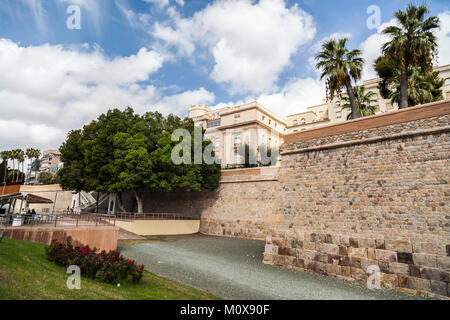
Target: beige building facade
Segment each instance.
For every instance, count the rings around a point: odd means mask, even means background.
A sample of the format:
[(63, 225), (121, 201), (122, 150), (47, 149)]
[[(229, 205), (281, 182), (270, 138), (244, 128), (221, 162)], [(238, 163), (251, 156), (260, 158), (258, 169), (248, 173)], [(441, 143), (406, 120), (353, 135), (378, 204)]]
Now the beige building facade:
[[(347, 117), (350, 111), (342, 108), (343, 103), (339, 98), (335, 97), (333, 100), (328, 102), (324, 100), (324, 103), (314, 106), (308, 107), (306, 112), (289, 115), (287, 117), (287, 123), (286, 134), (289, 134), (320, 126), (342, 122), (347, 120)], [(398, 109), (398, 105), (390, 102), (391, 100), (383, 99), (378, 88), (378, 84), (382, 79), (372, 79), (362, 82), (366, 92), (370, 91), (375, 94), (374, 99), (377, 100), (376, 105), (376, 115)], [(435, 70), (440, 72), (440, 77), (446, 80), (443, 88), (443, 95), (445, 100), (450, 100), (450, 65), (444, 65), (446, 66), (436, 67)]]
[(262, 161), (259, 151), (268, 146), (273, 150), (278, 148), (282, 143), (286, 128), (286, 122), (280, 117), (276, 115), (255, 101), (250, 103), (238, 106), (219, 108), (221, 109), (211, 110), (205, 105), (194, 105), (189, 108), (189, 117), (194, 121), (196, 126), (202, 126), (206, 131), (204, 136), (213, 142), (216, 157), (220, 159), (223, 167), (241, 165), (244, 160), (240, 151), (242, 147), (247, 144), (256, 159), (257, 162)]

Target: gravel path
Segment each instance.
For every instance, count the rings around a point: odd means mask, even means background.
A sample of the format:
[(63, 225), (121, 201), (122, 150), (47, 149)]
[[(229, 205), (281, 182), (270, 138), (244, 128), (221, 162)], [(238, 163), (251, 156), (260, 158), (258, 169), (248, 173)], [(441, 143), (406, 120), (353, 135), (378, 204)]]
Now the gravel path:
[(198, 235), (166, 237), (166, 241), (156, 241), (138, 244), (120, 246), (119, 249), (123, 255), (146, 265), (146, 269), (158, 274), (179, 282), (201, 289), (206, 290), (217, 296), (229, 299), (388, 299), (417, 299), (421, 297), (408, 295), (397, 291), (372, 291), (362, 285), (326, 276), (314, 275), (304, 272), (266, 265), (262, 263), (264, 247), (264, 241), (248, 240)]

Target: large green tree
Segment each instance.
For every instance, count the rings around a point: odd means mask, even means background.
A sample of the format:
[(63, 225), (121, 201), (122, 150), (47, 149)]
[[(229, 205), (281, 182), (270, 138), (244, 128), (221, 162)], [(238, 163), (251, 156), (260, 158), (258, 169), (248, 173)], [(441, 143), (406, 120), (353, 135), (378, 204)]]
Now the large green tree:
[[(131, 107), (123, 111), (116, 109), (110, 110), (79, 130), (71, 131), (60, 149), (61, 159), (64, 163), (64, 167), (59, 170), (60, 182), (64, 189), (117, 193), (120, 208), (125, 211), (120, 199), (123, 192), (130, 191), (135, 195), (139, 213), (143, 213), (143, 195), (145, 190), (156, 191), (169, 191), (177, 189), (182, 189), (194, 191), (217, 188), (220, 175), (220, 166), (215, 164), (209, 165), (203, 162), (199, 164), (174, 164), (171, 158), (172, 149), (178, 142), (171, 139), (172, 132), (177, 129), (184, 129), (191, 133), (192, 141), (191, 146), (194, 150), (194, 124), (192, 120), (184, 120), (171, 115), (166, 118), (157, 112), (140, 115), (135, 114)], [(200, 142), (202, 151), (212, 143), (204, 139), (203, 131)], [(194, 156), (192, 151), (192, 160)]]
[[(408, 71), (408, 85), (407, 89), (408, 97), (408, 105), (411, 106), (442, 100), (443, 98), (443, 93), (442, 88), (446, 80), (440, 77), (438, 71), (424, 71), (421, 67), (410, 65)], [(389, 99), (394, 103), (401, 104), (401, 68), (392, 61), (387, 58), (382, 56), (375, 61), (375, 69), (382, 80), (379, 84), (380, 93), (384, 99)]]
[(345, 87), (351, 104), (353, 118), (355, 119), (359, 117), (357, 110), (357, 103), (354, 91), (353, 92), (352, 81), (356, 81), (360, 79), (363, 66), (363, 60), (361, 57), (362, 52), (359, 50), (355, 50), (349, 51), (346, 46), (348, 39), (344, 38), (339, 40), (333, 39), (329, 40), (322, 44), (321, 51), (317, 54), (315, 58), (317, 62), (316, 67), (321, 70), (322, 70), (321, 79), (327, 78), (327, 98), (333, 99), (335, 95), (341, 96), (342, 88)]
[(409, 96), (408, 92), (409, 82), (409, 78), (414, 70), (409, 67), (420, 67), (423, 73), (427, 74), (432, 71), (432, 62), (434, 57), (437, 52), (437, 44), (436, 37), (434, 33), (435, 29), (439, 28), (439, 18), (434, 16), (426, 18), (429, 11), (427, 5), (417, 6), (410, 4), (405, 11), (398, 10), (395, 14), (397, 25), (388, 27), (383, 30), (383, 34), (390, 36), (391, 40), (384, 44), (382, 48), (383, 55), (393, 63), (400, 70), (399, 93), (399, 108), (402, 109), (409, 106)]

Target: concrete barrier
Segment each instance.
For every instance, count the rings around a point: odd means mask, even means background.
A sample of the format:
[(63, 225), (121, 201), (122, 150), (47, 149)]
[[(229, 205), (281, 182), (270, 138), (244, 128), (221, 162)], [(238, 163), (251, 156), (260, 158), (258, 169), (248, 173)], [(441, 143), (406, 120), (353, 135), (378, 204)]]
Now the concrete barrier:
[(116, 226), (133, 233), (144, 236), (159, 235), (176, 235), (193, 234), (199, 232), (200, 220), (116, 220)]
[(63, 242), (68, 236), (72, 237), (74, 246), (81, 246), (85, 245), (102, 250), (108, 251), (117, 249), (118, 235), (118, 228), (111, 226), (106, 226), (96, 227), (80, 227), (76, 228), (72, 227), (21, 227), (4, 229), (4, 237), (9, 238), (45, 244), (49, 245), (53, 239)]

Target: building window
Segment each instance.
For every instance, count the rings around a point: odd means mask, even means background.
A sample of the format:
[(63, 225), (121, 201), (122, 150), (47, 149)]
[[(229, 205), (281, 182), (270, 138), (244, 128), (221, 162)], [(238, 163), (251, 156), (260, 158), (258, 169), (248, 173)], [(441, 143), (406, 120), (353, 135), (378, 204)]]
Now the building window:
[(294, 120), (294, 125), (298, 125), (298, 121), (296, 120)]
[(240, 118), (240, 114), (237, 114), (233, 117), (236, 118)]
[(240, 143), (240, 134), (236, 134), (234, 137), (234, 143), (235, 145), (239, 145)]
[(339, 119), (342, 117), (342, 113), (339, 111), (340, 112), (336, 112), (336, 118)]
[(207, 128), (210, 128), (220, 126), (221, 122), (221, 121), (219, 118), (218, 120), (210, 121), (207, 123)]
[(337, 101), (336, 103), (336, 107), (340, 107), (341, 104), (340, 101)]
[(271, 124), (271, 120), (269, 118), (269, 126)]
[(265, 120), (265, 116), (263, 115), (262, 117), (262, 121), (264, 121)]
[(215, 147), (218, 148), (220, 147), (220, 138), (215, 138)]
[(306, 119), (304, 117), (303, 119), (302, 117), (301, 122), (302, 125), (306, 123)]

